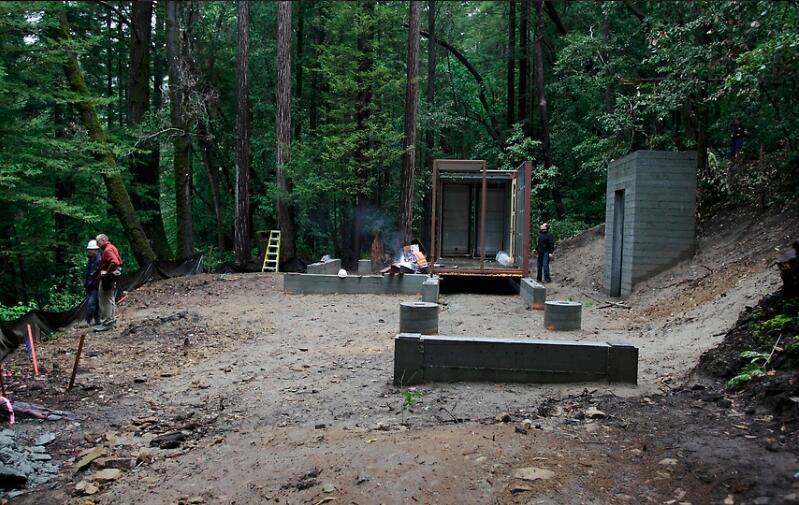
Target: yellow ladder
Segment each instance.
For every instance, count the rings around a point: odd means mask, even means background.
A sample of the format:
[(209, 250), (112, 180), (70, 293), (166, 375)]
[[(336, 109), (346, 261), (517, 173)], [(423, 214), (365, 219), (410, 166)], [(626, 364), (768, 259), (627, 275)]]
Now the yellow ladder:
[(271, 230), (269, 236), (262, 266), (262, 272), (268, 271), (275, 272), (279, 271), (281, 236), (281, 232), (278, 230)]

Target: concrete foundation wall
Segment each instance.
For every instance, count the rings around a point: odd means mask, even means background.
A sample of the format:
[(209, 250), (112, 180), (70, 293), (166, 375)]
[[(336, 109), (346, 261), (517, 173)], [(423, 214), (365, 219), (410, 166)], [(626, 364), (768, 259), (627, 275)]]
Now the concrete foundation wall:
[(349, 275), (343, 279), (335, 275), (285, 273), (284, 278), (284, 291), (290, 294), (403, 294), (415, 295), (422, 292), (422, 284), (430, 277), (424, 274), (380, 275), (361, 276), (357, 275)]
[(558, 383), (594, 381), (626, 382), (637, 383), (638, 349), (625, 344), (596, 343), (472, 337), (428, 336), (407, 333), (398, 335), (395, 339), (395, 355), (394, 384), (403, 386), (433, 381), (451, 382), (460, 381)]
[(325, 263), (320, 262), (314, 263), (307, 265), (306, 270), (306, 274), (337, 274), (341, 267), (341, 259), (334, 259)]
[(543, 310), (546, 299), (546, 287), (542, 284), (530, 278), (524, 278), (520, 280), (519, 288), (520, 296), (521, 296), (526, 306), (535, 310)]
[(621, 274), (621, 296), (630, 294), (635, 284), (652, 276), (693, 255), (696, 244), (695, 210), (696, 206), (696, 152), (637, 151), (612, 163), (609, 167), (606, 198), (605, 252), (603, 266), (602, 286), (605, 291), (610, 291), (611, 284), (613, 240), (616, 223), (614, 217), (616, 192), (623, 189), (625, 193)]

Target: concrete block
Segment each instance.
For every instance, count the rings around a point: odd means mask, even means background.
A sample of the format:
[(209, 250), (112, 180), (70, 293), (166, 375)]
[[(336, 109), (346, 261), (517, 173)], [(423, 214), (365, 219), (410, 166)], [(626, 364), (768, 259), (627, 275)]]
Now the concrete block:
[(520, 283), (520, 295), (527, 306), (535, 310), (544, 310), (544, 304), (546, 301), (546, 287), (542, 284), (530, 278), (523, 278)]
[(582, 304), (578, 302), (558, 300), (545, 302), (544, 315), (544, 326), (547, 330), (554, 331), (568, 331), (581, 329), (581, 314)]
[(434, 335), (438, 334), (439, 320), (439, 304), (421, 301), (409, 301), (400, 303), (400, 333), (418, 333), (424, 335)]
[(424, 362), (423, 347), (419, 339), (420, 335), (404, 335), (400, 334), (395, 339), (394, 384), (398, 386), (403, 386), (411, 384), (418, 384), (424, 382)]
[(373, 273), (372, 266), (372, 261), (367, 259), (363, 260), (358, 260), (357, 271), (358, 275), (370, 275)]
[(288, 273), (284, 275), (284, 289), (286, 293), (294, 294), (399, 294), (416, 295), (422, 291), (422, 284), (429, 276), (420, 274), (386, 275), (371, 275), (367, 276), (349, 275), (344, 278), (340, 278), (336, 275), (326, 274), (309, 274)]
[(605, 342), (577, 342), (442, 336), (424, 336), (417, 334), (400, 334), (395, 339), (394, 384), (403, 385), (440, 381), (444, 382), (465, 381), (557, 383), (595, 381), (631, 382), (637, 384), (637, 349), (623, 344), (609, 344)]
[(314, 263), (307, 265), (306, 272), (308, 274), (337, 274), (341, 267), (341, 259), (334, 259), (327, 262), (320, 262)]
[(621, 382), (637, 384), (638, 360), (638, 348), (628, 344), (614, 343), (609, 343), (610, 346), (608, 360), (608, 380), (611, 382)]
[(440, 291), (440, 282), (439, 277), (433, 276), (425, 280), (422, 285), (422, 301), (427, 302), (434, 303), (438, 303), (438, 299)]

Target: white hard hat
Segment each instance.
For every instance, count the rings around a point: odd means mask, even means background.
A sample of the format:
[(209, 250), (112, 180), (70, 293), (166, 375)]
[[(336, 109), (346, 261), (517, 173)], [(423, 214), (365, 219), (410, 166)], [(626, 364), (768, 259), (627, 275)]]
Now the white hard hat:
[(338, 277), (343, 279), (347, 277), (347, 271), (344, 269), (340, 269), (338, 272)]
[(96, 240), (90, 240), (87, 245), (87, 250), (99, 250), (99, 247)]

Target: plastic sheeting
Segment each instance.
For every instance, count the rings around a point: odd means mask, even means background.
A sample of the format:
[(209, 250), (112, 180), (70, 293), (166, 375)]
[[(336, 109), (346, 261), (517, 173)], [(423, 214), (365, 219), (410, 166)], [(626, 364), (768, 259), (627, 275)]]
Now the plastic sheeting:
[[(27, 325), (30, 324), (34, 338), (54, 332), (84, 317), (85, 307), (87, 301), (85, 298), (79, 305), (69, 310), (61, 312), (52, 312), (40, 310), (34, 310), (15, 320), (0, 322), (0, 362), (4, 359), (27, 339)], [(133, 290), (148, 282), (175, 277), (203, 273), (204, 255), (197, 255), (192, 257), (180, 260), (156, 261), (148, 263), (142, 269), (123, 275), (117, 285), (117, 299), (121, 296), (123, 292)]]

